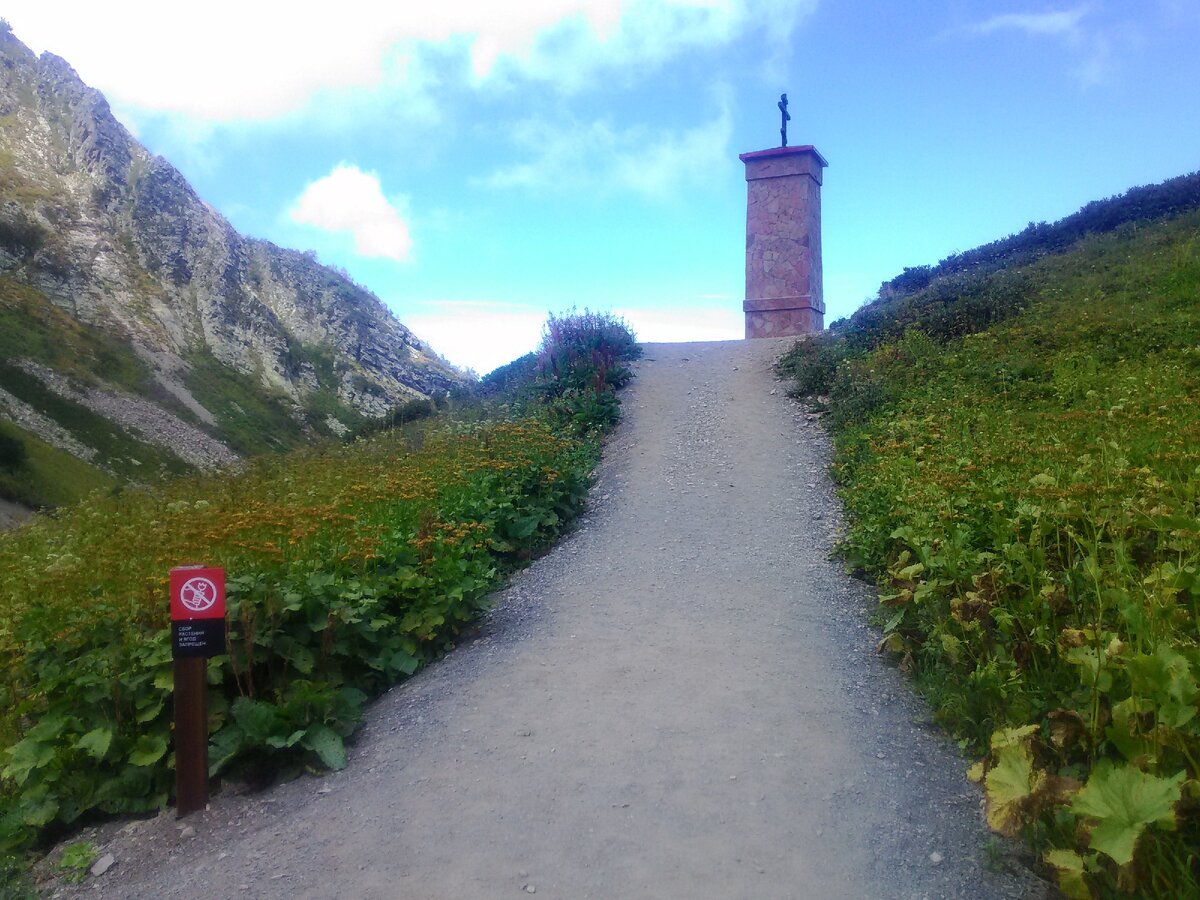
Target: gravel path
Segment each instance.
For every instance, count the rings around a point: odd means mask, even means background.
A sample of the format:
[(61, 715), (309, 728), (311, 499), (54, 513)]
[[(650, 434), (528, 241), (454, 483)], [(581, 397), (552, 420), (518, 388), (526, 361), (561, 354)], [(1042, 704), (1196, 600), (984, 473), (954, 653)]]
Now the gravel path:
[(864, 624), (872, 593), (826, 558), (840, 518), (826, 474), (827, 444), (817, 424), (788, 400), (769, 372), (782, 343), (756, 342), (650, 345), (624, 398), (625, 419), (605, 454), (591, 509), (568, 540), (516, 578), (478, 629), (452, 654), (377, 702), (344, 772), (297, 780), (255, 796), (225, 793), (204, 814), (105, 826), (93, 838), (116, 864), (80, 891), (98, 897), (502, 898), (533, 894), (553, 898), (996, 898), (1045, 896), (1045, 888), (989, 838), (980, 820), (978, 792), (963, 779), (965, 762), (934, 728), (900, 675), (874, 656), (875, 631)]

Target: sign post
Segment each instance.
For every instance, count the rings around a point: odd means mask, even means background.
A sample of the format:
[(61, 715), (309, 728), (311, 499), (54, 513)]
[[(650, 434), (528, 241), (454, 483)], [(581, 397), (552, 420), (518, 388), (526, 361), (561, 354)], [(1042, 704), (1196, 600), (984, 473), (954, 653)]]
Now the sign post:
[(225, 574), (223, 569), (198, 566), (182, 566), (170, 570), (170, 610), (173, 650), (177, 815), (181, 817), (206, 807), (208, 802), (208, 760), (207, 659), (225, 652)]

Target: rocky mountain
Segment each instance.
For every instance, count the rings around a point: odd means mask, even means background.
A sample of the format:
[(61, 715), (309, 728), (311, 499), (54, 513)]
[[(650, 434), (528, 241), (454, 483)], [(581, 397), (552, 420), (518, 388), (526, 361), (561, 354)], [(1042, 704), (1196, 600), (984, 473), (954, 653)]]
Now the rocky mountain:
[[(148, 464), (163, 469), (211, 468), (251, 452), (296, 445), (312, 435), (341, 433), (405, 401), (443, 393), (463, 377), (425, 346), (368, 291), (307, 254), (241, 235), (196, 193), (169, 161), (150, 153), (114, 118), (103, 95), (83, 83), (67, 62), (49, 53), (36, 56), (0, 23), (0, 423), (122, 476), (146, 474)], [(107, 430), (114, 441), (96, 438)]]

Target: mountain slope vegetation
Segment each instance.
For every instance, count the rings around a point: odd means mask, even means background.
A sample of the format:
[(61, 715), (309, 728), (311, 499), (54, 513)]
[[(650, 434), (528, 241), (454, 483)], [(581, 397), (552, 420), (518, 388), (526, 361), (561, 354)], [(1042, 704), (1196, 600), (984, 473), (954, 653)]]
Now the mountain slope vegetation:
[(1192, 175), (1087, 207), (1077, 216), (972, 252), (884, 285), (878, 300), (813, 340), (802, 341), (783, 363), (799, 394), (827, 409), (836, 444), (834, 471), (851, 520), (841, 550), (849, 566), (879, 581), (884, 651), (914, 675), (939, 717), (981, 761), (971, 774), (985, 784), (989, 825), (1004, 834), (1027, 836), (1068, 896), (1200, 896), (1200, 436), (1200, 176)]
[[(96, 468), (98, 479), (145, 482), (182, 471), (211, 470), (244, 457), (352, 432), (401, 403), (443, 393), (465, 380), (402, 325), (373, 294), (314, 257), (241, 235), (201, 198), (171, 164), (144, 149), (113, 116), (102, 94), (86, 86), (65, 61), (50, 54), (34, 55), (0, 21), (0, 414), (33, 458), (37, 440)], [(22, 493), (0, 484), (4, 496), (45, 506), (56, 502), (30, 475)]]
[(602, 435), (618, 418), (616, 388), (630, 377), (623, 362), (639, 352), (631, 332), (615, 317), (587, 312), (550, 319), (540, 352), (543, 364), (486, 404), (470, 403), (356, 440), (258, 457), (240, 470), (175, 479), (151, 489), (97, 492), (81, 503), (0, 536), (0, 893), (20, 872), (24, 852), (96, 815), (150, 811), (168, 805), (173, 790), (172, 671), (166, 575), (172, 566), (200, 560), (227, 570), (228, 651), (209, 663), (211, 774), (296, 774), (306, 766), (344, 767), (344, 743), (360, 722), (365, 701), (447, 650), (461, 629), (483, 609), (489, 591), (558, 535), (583, 505)]

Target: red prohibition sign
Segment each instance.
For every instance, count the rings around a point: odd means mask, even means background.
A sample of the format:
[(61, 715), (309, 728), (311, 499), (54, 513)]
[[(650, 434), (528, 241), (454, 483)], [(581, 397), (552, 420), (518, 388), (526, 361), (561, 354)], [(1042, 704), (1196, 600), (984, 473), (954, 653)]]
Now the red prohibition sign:
[(215, 618), (224, 618), (226, 613), (225, 596), (225, 573), (222, 568), (194, 567), (176, 567), (170, 571), (171, 615), (172, 621)]

